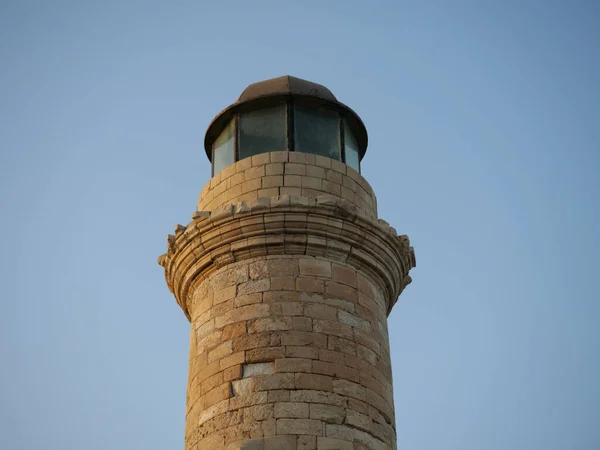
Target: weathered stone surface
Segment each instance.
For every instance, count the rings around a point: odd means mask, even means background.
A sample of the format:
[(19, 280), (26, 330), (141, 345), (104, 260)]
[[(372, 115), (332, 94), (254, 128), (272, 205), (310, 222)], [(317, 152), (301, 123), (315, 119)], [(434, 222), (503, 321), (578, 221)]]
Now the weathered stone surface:
[(306, 435), (323, 436), (323, 422), (311, 419), (281, 419), (277, 419), (277, 434), (282, 434), (287, 435), (291, 434), (302, 435)]
[(354, 448), (352, 441), (347, 441), (335, 438), (327, 437), (317, 437), (317, 450), (353, 450)]
[(275, 418), (309, 418), (309, 403), (283, 402), (275, 404)]
[(400, 236), (384, 221), (378, 221), (375, 195), (366, 180), (343, 163), (315, 155), (291, 152), (268, 152), (239, 161), (220, 172), (203, 188), (194, 219), (188, 226), (176, 226), (175, 235), (168, 238), (168, 252), (160, 257), (169, 288), (192, 323), (186, 429), (186, 450), (205, 448), (226, 449), (378, 450), (395, 446), (394, 418), (387, 316), (401, 291), (411, 281), (407, 271), (414, 266), (414, 253), (406, 236)]

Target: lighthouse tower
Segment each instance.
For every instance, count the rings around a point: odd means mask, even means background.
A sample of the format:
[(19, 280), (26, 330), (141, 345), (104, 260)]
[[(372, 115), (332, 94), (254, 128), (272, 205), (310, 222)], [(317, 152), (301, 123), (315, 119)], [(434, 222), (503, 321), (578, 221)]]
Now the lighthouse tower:
[(212, 167), (212, 177), (202, 189), (195, 214), (188, 226), (176, 225), (174, 235), (168, 235), (168, 252), (158, 258), (169, 288), (191, 324), (185, 435), (185, 450), (250, 449), (255, 450), (396, 449), (396, 439), (387, 317), (403, 289), (410, 283), (409, 270), (415, 266), (415, 255), (408, 239), (378, 217), (376, 197), (370, 185), (361, 175), (360, 166), (367, 148), (367, 130), (356, 113), (338, 101), (328, 88), (289, 75), (248, 85), (236, 102), (219, 113), (209, 126), (203, 143)]

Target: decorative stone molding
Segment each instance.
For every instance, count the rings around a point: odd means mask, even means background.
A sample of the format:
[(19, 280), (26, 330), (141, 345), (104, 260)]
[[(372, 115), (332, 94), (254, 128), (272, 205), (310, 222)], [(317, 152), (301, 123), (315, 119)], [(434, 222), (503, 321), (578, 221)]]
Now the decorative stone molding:
[(168, 235), (168, 251), (157, 259), (159, 264), (164, 267), (167, 284), (187, 317), (191, 319), (188, 303), (192, 286), (206, 279), (211, 273), (227, 264), (259, 256), (276, 255), (305, 255), (322, 257), (354, 267), (369, 275), (380, 287), (385, 296), (388, 315), (402, 290), (411, 282), (409, 272), (416, 264), (414, 252), (406, 235), (398, 236), (396, 230), (383, 220), (376, 221), (362, 214), (354, 204), (342, 199), (326, 195), (315, 198), (299, 196), (282, 195), (270, 198), (259, 198), (251, 201), (225, 205), (210, 212), (209, 216), (204, 212), (194, 213), (192, 221), (185, 227), (179, 224), (175, 228), (175, 235)]

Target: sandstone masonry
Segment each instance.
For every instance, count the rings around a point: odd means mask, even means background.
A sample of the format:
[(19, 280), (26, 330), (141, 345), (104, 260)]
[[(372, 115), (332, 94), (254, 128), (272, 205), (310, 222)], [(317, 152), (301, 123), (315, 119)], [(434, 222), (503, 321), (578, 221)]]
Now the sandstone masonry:
[(159, 258), (169, 287), (191, 324), (185, 450), (222, 449), (294, 449), (317, 450), (340, 449), (396, 449), (396, 439), (387, 316), (403, 289), (410, 283), (409, 270), (415, 266), (414, 252), (407, 236), (402, 236), (378, 217), (374, 192), (362, 176), (339, 161), (304, 153), (272, 152), (246, 158), (222, 170), (203, 188), (193, 220), (186, 226), (176, 225), (175, 234), (168, 237), (168, 252)]

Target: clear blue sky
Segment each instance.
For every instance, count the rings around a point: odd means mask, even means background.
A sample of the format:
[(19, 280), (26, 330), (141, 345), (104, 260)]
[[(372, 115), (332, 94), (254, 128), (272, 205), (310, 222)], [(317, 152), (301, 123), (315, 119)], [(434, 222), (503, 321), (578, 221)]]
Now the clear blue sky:
[(598, 289), (600, 177), (600, 3), (590, 0), (432, 1), (226, 1), (4, 1), (0, 3), (0, 180), (2, 255), (0, 262), (0, 448), (4, 450), (129, 449), (161, 450), (182, 448), (189, 337), (187, 321), (167, 288), (155, 258), (166, 250), (166, 237), (177, 223), (187, 224), (211, 171), (202, 146), (208, 122), (250, 83), (286, 73), (324, 84), (363, 118), (371, 139), (362, 170), (378, 195), (381, 217), (412, 238), (418, 261), (413, 278), (390, 317), (399, 449), (417, 450), (598, 450), (600, 446), (600, 297)]

